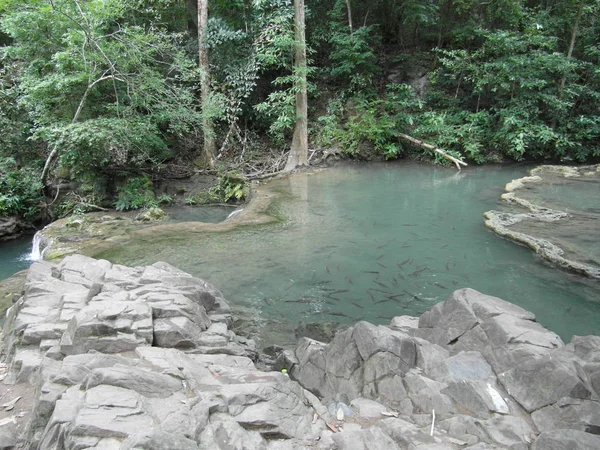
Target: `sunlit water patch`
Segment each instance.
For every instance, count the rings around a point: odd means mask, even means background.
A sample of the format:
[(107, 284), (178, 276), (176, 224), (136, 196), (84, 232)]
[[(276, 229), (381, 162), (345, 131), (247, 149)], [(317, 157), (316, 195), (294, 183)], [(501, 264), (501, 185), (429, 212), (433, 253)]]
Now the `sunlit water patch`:
[(503, 207), (498, 200), (506, 183), (527, 173), (526, 166), (471, 168), (458, 174), (455, 170), (415, 164), (374, 164), (340, 167), (313, 174), (300, 174), (270, 183), (269, 188), (284, 192), (286, 199), (279, 204), (280, 212), (289, 219), (282, 224), (215, 234), (174, 233), (138, 239), (123, 247), (98, 255), (118, 263), (140, 265), (162, 260), (214, 283), (246, 318), (262, 325), (263, 340), (294, 341), (294, 328), (302, 322), (335, 321), (348, 324), (361, 319), (386, 324), (395, 315), (419, 315), (458, 288), (470, 287), (515, 303), (535, 313), (541, 323), (567, 339), (574, 334), (600, 334), (600, 308), (598, 284), (558, 271), (534, 259), (530, 251), (498, 237), (483, 226), (482, 212)]

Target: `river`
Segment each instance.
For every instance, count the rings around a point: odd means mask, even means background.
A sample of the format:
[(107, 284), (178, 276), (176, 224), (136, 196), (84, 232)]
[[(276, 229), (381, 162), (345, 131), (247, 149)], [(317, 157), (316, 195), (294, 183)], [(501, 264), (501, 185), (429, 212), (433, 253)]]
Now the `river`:
[(270, 188), (280, 191), (285, 199), (277, 205), (278, 213), (288, 218), (279, 224), (215, 234), (174, 233), (137, 239), (126, 246), (110, 250), (98, 256), (123, 264), (140, 265), (162, 260), (215, 284), (233, 304), (240, 319), (253, 324), (264, 342), (294, 342), (294, 329), (301, 323), (329, 321), (348, 323), (363, 319), (376, 323), (388, 323), (393, 315), (419, 315), (458, 288), (470, 287), (515, 303), (535, 313), (540, 322), (567, 340), (573, 335), (600, 334), (600, 289), (598, 283), (559, 271), (536, 259), (530, 250), (500, 238), (484, 227), (482, 215), (486, 210), (503, 208), (499, 198), (507, 181), (526, 175), (530, 165), (472, 167), (457, 174), (454, 169), (408, 163), (348, 165), (270, 182)]

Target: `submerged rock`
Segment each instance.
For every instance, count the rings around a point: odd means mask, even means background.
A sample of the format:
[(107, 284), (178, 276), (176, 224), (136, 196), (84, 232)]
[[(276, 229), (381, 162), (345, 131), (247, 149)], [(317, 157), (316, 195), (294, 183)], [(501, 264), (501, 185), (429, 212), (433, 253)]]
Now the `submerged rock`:
[(565, 346), (557, 335), (536, 324), (534, 315), (505, 301), (468, 289), (459, 290), (416, 320), (396, 316), (389, 327), (362, 322), (336, 334), (329, 344), (303, 337), (295, 350), (273, 349), (278, 371), (258, 371), (253, 363), (256, 353), (252, 340), (239, 337), (230, 330), (231, 311), (218, 289), (165, 263), (132, 268), (74, 254), (57, 265), (36, 262), (29, 271), (24, 294), (9, 312), (0, 367), (0, 426), (0, 448), (80, 449), (262, 449), (267, 450), (424, 449), (599, 449), (600, 412), (599, 406), (600, 337), (575, 338)]

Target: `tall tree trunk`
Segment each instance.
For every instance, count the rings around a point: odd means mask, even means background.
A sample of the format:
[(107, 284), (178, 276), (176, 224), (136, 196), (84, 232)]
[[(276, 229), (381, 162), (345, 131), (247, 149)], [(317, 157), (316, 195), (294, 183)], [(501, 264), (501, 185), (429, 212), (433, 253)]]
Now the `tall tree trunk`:
[(210, 167), (214, 166), (216, 150), (216, 146), (213, 123), (207, 112), (211, 94), (210, 89), (210, 74), (208, 58), (208, 50), (206, 44), (206, 36), (208, 17), (208, 0), (198, 0), (197, 4), (198, 26), (199, 63), (201, 82), (201, 107), (203, 115), (203, 136), (204, 140), (203, 151), (204, 149), (203, 158), (205, 163)]
[(351, 0), (346, 0), (347, 11), (348, 21), (350, 32), (351, 35), (353, 32), (352, 14), (351, 9)]
[[(573, 52), (578, 31), (579, 25), (581, 19), (583, 8), (583, 0), (580, 0), (577, 15), (573, 27), (569, 46), (567, 55), (567, 59), (571, 60)], [(566, 75), (564, 75), (561, 80), (558, 91), (558, 96), (559, 100), (563, 100), (564, 91), (566, 84)], [(555, 115), (552, 120), (550, 126), (553, 131), (556, 127), (558, 119)]]
[(296, 48), (294, 69), (295, 73), (296, 95), (295, 93), (296, 109), (296, 123), (291, 148), (284, 171), (289, 171), (293, 170), (298, 166), (303, 166), (307, 165), (308, 145), (307, 122), (307, 70), (306, 53), (305, 30), (304, 0), (295, 0), (294, 4), (295, 8), (295, 44)]
[[(581, 19), (583, 8), (583, 0), (580, 0), (577, 14), (575, 22), (573, 26), (570, 42), (569, 48), (568, 49), (567, 58), (571, 60), (572, 56), (578, 31), (579, 25)], [(562, 97), (563, 89), (564, 91), (566, 81), (566, 77), (563, 76), (560, 86), (559, 91), (559, 96)]]

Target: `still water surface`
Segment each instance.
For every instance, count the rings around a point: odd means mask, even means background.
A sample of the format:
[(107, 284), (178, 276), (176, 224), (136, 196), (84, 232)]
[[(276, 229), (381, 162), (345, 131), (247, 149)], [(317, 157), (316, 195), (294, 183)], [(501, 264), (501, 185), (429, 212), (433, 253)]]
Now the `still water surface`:
[(31, 243), (32, 237), (29, 236), (5, 242), (0, 244), (0, 281), (13, 275), (19, 271), (28, 268), (31, 263), (30, 257), (31, 249)]
[(301, 322), (335, 321), (347, 324), (362, 319), (377, 323), (387, 323), (395, 315), (419, 315), (458, 288), (470, 287), (515, 303), (535, 313), (539, 321), (568, 340), (572, 335), (600, 334), (600, 285), (554, 269), (535, 259), (530, 250), (500, 238), (484, 227), (482, 215), (486, 210), (503, 208), (498, 199), (507, 181), (527, 175), (528, 166), (480, 167), (457, 173), (452, 169), (404, 163), (343, 166), (312, 174), (300, 174), (270, 183), (271, 188), (281, 191), (286, 198), (277, 207), (288, 219), (281, 224), (214, 234), (173, 233), (138, 239), (123, 247), (97, 255), (118, 263), (133, 265), (149, 264), (159, 260), (168, 262), (216, 285), (244, 318), (259, 323), (264, 341), (293, 342), (294, 328)]

